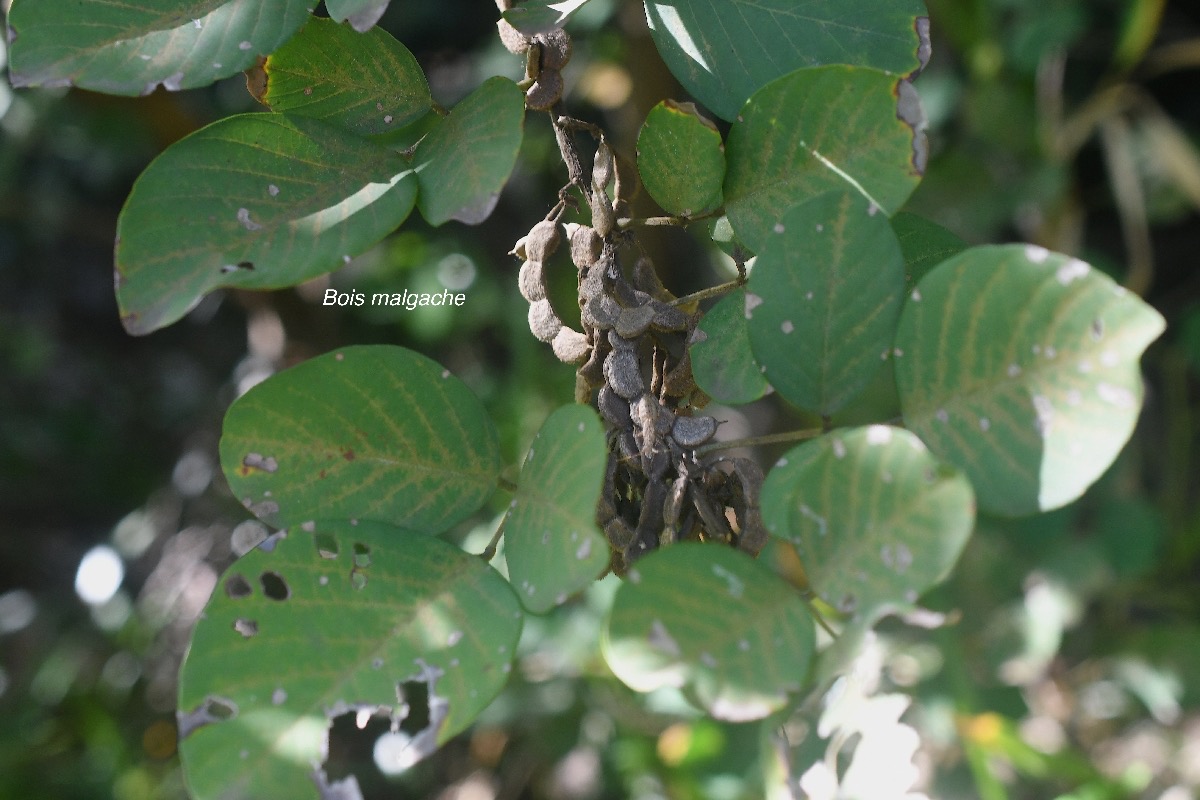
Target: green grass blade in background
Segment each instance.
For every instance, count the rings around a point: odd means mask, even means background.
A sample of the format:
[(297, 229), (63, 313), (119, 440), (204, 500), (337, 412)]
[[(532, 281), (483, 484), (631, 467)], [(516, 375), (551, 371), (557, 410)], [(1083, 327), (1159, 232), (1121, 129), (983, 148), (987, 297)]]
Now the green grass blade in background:
[(890, 353), (903, 297), (904, 264), (900, 247), (886, 217), (857, 192), (844, 190), (822, 194), (787, 212), (763, 246), (746, 287), (746, 325), (756, 360), (765, 367), (766, 378), (784, 398), (801, 408), (827, 416), (839, 410), (866, 387)]
[(335, 126), (298, 116), (259, 113), (239, 115), (220, 120), (176, 142), (154, 160), (136, 182), (119, 216), (116, 251), (116, 290), (123, 323), (130, 333), (145, 334), (178, 320), (208, 292), (218, 287), (275, 288), (294, 285), (339, 267), (386, 236), (406, 219), (414, 204), (417, 183), (406, 161), (399, 155)]
[(348, 26), (315, 17), (302, 30), (268, 58), (265, 65), (267, 84), (264, 100), (272, 109), (324, 120), (365, 136), (396, 130), (428, 113), (433, 105), (425, 75), (411, 52), (391, 35), (377, 27), (359, 34)]
[(669, 215), (694, 216), (718, 207), (722, 201), (722, 184), (725, 172), (724, 149), (720, 134), (713, 123), (700, 115), (693, 104), (664, 100), (649, 112), (640, 130), (637, 142), (637, 168), (646, 191)]
[(764, 717), (786, 705), (789, 693), (798, 691), (804, 684), (815, 647), (814, 623), (805, 603), (792, 586), (744, 553), (716, 544), (680, 543), (656, 551), (637, 561), (616, 593), (602, 645), (606, 660), (615, 674), (635, 691), (646, 692), (665, 687), (687, 688), (705, 710), (720, 720), (745, 721)]
[(420, 185), (418, 205), (422, 214), (430, 224), (439, 225), (453, 219), (469, 224), (478, 224), (489, 216), (515, 164), (522, 140), (525, 109), (523, 93), (510, 79), (494, 77), (486, 81), (454, 108), (450, 115), (429, 133), (417, 149), (414, 162)]
[(936, 460), (913, 433), (889, 426), (876, 425), (836, 431), (788, 450), (769, 473), (762, 492), (763, 519), (770, 533), (792, 542), (801, 558), (812, 588), (822, 599), (843, 611), (871, 619), (887, 609), (912, 605), (920, 594), (947, 576), (974, 527), (975, 507), (971, 486), (961, 472)]
[(898, 211), (918, 184), (924, 169), (926, 149), (923, 120), (915, 91), (905, 80), (875, 69), (838, 66), (797, 70), (768, 84), (752, 96), (734, 122), (726, 144), (727, 170), (724, 190), (726, 210), (735, 232), (755, 253), (759, 251), (787, 210), (821, 192), (852, 187), (880, 207), (887, 217)]
[[(484, 561), (434, 537), (398, 538), (399, 532), (377, 523), (318, 523), (310, 533), (296, 528), (245, 555), (222, 575), (198, 624), (182, 670), (179, 693), (180, 752), (188, 785), (195, 799), (253, 797), (262, 800), (304, 800), (331, 796), (317, 789), (322, 781), (332, 782), (324, 772), (331, 719), (346, 713), (392, 717), (410, 739), (405, 754), (416, 761), (469, 725), (505, 684), (522, 625), (522, 613), (508, 583)], [(429, 696), (426, 702), (415, 684), (424, 684)], [(404, 703), (413, 717), (406, 727)]]
[(158, 0), (90, 0), (86, 3), (69, 0), (15, 0), (8, 19), (11, 77), (14, 86), (73, 86), (116, 95), (146, 95), (161, 85), (172, 91), (200, 87), (235, 74), (253, 65), (258, 58), (275, 50), (310, 19), (311, 0), (188, 0), (166, 4)]
[(494, 491), (501, 466), (496, 431), (482, 404), (461, 381), (430, 359), (397, 346), (352, 346), (305, 361), (264, 381), (239, 398), (227, 412), (220, 447), (222, 468), (236, 497), (257, 516), (275, 527), (298, 525), (314, 520), (372, 520), (427, 533), (440, 533), (476, 511)]
[(722, 299), (709, 310), (698, 325), (689, 348), (693, 375), (697, 385), (714, 400), (727, 404), (740, 404), (753, 402), (766, 395), (769, 385), (752, 351), (745, 313), (746, 295), (744, 290), (738, 289)]
[(928, 20), (921, 0), (807, 0), (646, 0), (645, 8), (653, 40), (671, 72), (690, 93), (719, 116), (733, 122), (747, 98), (766, 83), (796, 69), (831, 64), (848, 64), (872, 67), (904, 76), (920, 68), (929, 57)]
[(981, 508), (997, 514), (1020, 515), (1057, 508), (1079, 497), (1110, 465), (1131, 434), (1142, 405), (1142, 382), (1137, 362), (1145, 348), (1161, 334), (1165, 324), (1159, 313), (1082, 261), (1028, 244), (971, 248), (942, 263), (920, 281), (906, 302), (897, 335), (896, 375), (905, 423), (938, 455), (963, 469), (974, 484)]
[(610, 555), (608, 543), (595, 523), (596, 509), (603, 483), (608, 454), (604, 429), (593, 408), (580, 405), (561, 406), (548, 418), (532, 442), (519, 478), (518, 488), (504, 522), (504, 553), (511, 581), (524, 607), (535, 613), (544, 613), (590, 585), (606, 568)]

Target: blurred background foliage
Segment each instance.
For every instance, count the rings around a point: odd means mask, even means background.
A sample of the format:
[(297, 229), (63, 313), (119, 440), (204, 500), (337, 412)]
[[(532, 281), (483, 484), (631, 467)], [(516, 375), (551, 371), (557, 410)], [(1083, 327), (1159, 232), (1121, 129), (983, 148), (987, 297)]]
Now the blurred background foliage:
[[(135, 177), (163, 147), (218, 117), (256, 108), (239, 79), (202, 90), (130, 100), (76, 91), (0, 91), (0, 720), (0, 798), (182, 798), (173, 724), (175, 677), (191, 625), (231, 555), (230, 538), (256, 535), (215, 467), (221, 416), (234, 397), (279, 368), (343, 344), (391, 341), (440, 360), (473, 386), (501, 427), (506, 456), (515, 461), (548, 411), (570, 399), (574, 376), (529, 335), (509, 247), (551, 205), (564, 178), (545, 120), (531, 114), (521, 162), (493, 217), (480, 227), (429, 229), (417, 220), (340, 272), (293, 291), (214, 294), (182, 322), (145, 338), (129, 338), (119, 325), (112, 289), (112, 243), (117, 213)], [(904, 720), (920, 734), (921, 791), (938, 798), (1197, 798), (1200, 794), (1200, 515), (1195, 464), (1200, 353), (1200, 7), (1183, 0), (929, 0), (934, 40), (933, 61), (917, 83), (929, 117), (932, 155), (928, 175), (908, 206), (974, 243), (1025, 240), (1084, 257), (1139, 292), (1168, 318), (1169, 331), (1146, 355), (1147, 406), (1134, 440), (1108, 474), (1079, 503), (1025, 521), (983, 519), (952, 580), (924, 600), (952, 623), (934, 630), (888, 621), (866, 649), (865, 685), (913, 698)], [(639, 699), (606, 674), (595, 650), (609, 579), (580, 601), (529, 624), (512, 684), (475, 727), (431, 759), (397, 776), (380, 773), (372, 756), (389, 741), (377, 727), (335, 729), (332, 758), (361, 775), (367, 797), (496, 798), (752, 798), (768, 796), (763, 777), (781, 770), (772, 724), (730, 725), (703, 720), (670, 692)], [(590, 0), (571, 25), (577, 47), (567, 75), (567, 103), (576, 114), (603, 124), (627, 159), (645, 112), (664, 95), (685, 99), (653, 51), (639, 2)], [(381, 23), (416, 53), (440, 102), (448, 107), (491, 73), (519, 77), (521, 66), (496, 41), (493, 5), (486, 1), (394, 2)], [(678, 293), (715, 282), (727, 266), (695, 239), (674, 230), (648, 242), (667, 284)], [(328, 284), (346, 290), (465, 291), (468, 311), (324, 308), (319, 301)], [(815, 759), (840, 757), (811, 735), (815, 714), (785, 726), (797, 776)], [(728, 413), (727, 433), (763, 432), (788, 412), (770, 400)], [(478, 551), (495, 523), (484, 519), (453, 534)], [(881, 385), (878, 406), (891, 406), (890, 391)]]

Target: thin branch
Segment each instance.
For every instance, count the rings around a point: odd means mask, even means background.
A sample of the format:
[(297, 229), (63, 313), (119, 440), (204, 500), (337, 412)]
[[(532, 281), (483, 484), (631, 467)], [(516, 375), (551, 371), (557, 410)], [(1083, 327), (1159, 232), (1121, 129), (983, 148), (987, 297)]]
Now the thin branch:
[(504, 533), (505, 525), (508, 517), (506, 515), (500, 522), (493, 536), (486, 547), (479, 555), (484, 561), (489, 561), (496, 555), (498, 544)]
[(806, 440), (822, 435), (825, 431), (818, 428), (789, 431), (741, 439), (709, 443), (696, 449), (697, 456), (721, 450), (742, 447), (749, 447)]
[(714, 297), (722, 296), (740, 287), (745, 283), (744, 279), (736, 279), (736, 280), (708, 288), (671, 300), (668, 304), (674, 306), (680, 306), (692, 302), (696, 302)]

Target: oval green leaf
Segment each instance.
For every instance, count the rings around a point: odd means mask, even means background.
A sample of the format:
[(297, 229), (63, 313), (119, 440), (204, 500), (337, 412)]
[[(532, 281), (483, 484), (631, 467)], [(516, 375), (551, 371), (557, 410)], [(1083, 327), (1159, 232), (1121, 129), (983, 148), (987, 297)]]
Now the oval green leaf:
[(530, 447), (520, 475), (517, 491), (504, 522), (505, 555), (510, 579), (523, 605), (531, 612), (544, 613), (591, 584), (605, 570), (610, 558), (609, 546), (595, 522), (596, 509), (602, 487), (608, 454), (604, 429), (594, 410), (581, 404), (560, 407), (546, 420)]
[(767, 85), (752, 96), (730, 130), (726, 152), (728, 165), (724, 190), (727, 212), (736, 233), (755, 253), (759, 251), (788, 209), (822, 192), (852, 187), (890, 216), (900, 208), (917, 185), (924, 170), (926, 146), (923, 117), (915, 90), (903, 79), (874, 69), (840, 66), (797, 70)]
[(197, 304), (206, 293), (218, 287), (275, 288), (294, 285), (339, 267), (383, 238), (403, 222), (414, 206), (416, 180), (404, 158), (342, 129), (305, 117), (275, 114), (245, 114), (222, 119), (178, 141), (156, 158), (137, 180), (119, 216), (116, 250), (116, 292), (124, 326), (132, 334), (148, 333), (176, 321)]
[(892, 217), (891, 224), (903, 253), (905, 265), (905, 293), (909, 294), (922, 277), (943, 261), (967, 248), (966, 243), (958, 236), (940, 225), (918, 215), (908, 212), (902, 212)]
[(223, 574), (197, 625), (180, 677), (179, 704), (180, 752), (189, 789), (196, 799), (241, 797), (288, 800), (334, 796), (322, 790), (334, 783), (324, 771), (330, 722), (345, 713), (390, 717), (409, 738), (404, 756), (417, 761), (465, 728), (504, 686), (522, 626), (520, 606), (504, 579), (482, 560), (436, 538), (409, 538), (397, 547), (397, 531), (375, 523), (318, 523), (312, 533), (295, 529), (245, 555)]
[(453, 109), (452, 113), (428, 134), (416, 151), (415, 162), (420, 188), (418, 203), (421, 213), (430, 224), (439, 225), (452, 219), (469, 224), (478, 224), (489, 216), (515, 164), (523, 136), (524, 94), (510, 79), (493, 76)]
[(722, 299), (707, 312), (697, 327), (689, 348), (693, 376), (698, 386), (716, 401), (727, 404), (741, 404), (753, 402), (766, 394), (769, 386), (762, 369), (752, 353), (745, 312), (745, 290), (738, 289)]
[(326, 6), (331, 18), (337, 22), (348, 21), (356, 32), (365, 33), (377, 23), (389, 5), (390, 0), (326, 0)]
[(813, 589), (822, 599), (846, 613), (873, 618), (889, 608), (910, 606), (923, 591), (946, 578), (973, 529), (975, 510), (972, 488), (963, 474), (933, 457), (915, 434), (881, 424), (867, 427), (834, 432), (793, 448), (771, 469), (762, 491), (762, 514), (768, 531), (795, 544)]
[(601, 647), (612, 672), (634, 690), (645, 692), (665, 687), (688, 688), (710, 714), (722, 720), (743, 721), (762, 718), (787, 704), (789, 694), (803, 687), (815, 647), (814, 623), (803, 600), (789, 584), (744, 553), (714, 544), (683, 543), (660, 549), (639, 560), (617, 591)]
[(284, 527), (316, 520), (373, 520), (424, 533), (437, 534), (477, 511), (494, 491), (501, 464), (496, 431), (483, 406), (464, 384), (431, 359), (403, 348), (379, 345), (350, 347), (313, 358), (267, 379), (237, 400), (226, 414), (220, 446), (221, 464), (232, 491), (252, 513), (273, 526)]
[(311, 0), (191, 0), (166, 4), (158, 0), (134, 0), (80, 3), (69, 0), (16, 0), (9, 15), (10, 75), (14, 86), (73, 86), (111, 94), (126, 95), (148, 94), (161, 85), (171, 92), (203, 86), (251, 67), (260, 56), (274, 51), (310, 19)]
[(504, 19), (524, 34), (530, 36), (540, 33), (545, 33), (562, 27), (570, 16), (589, 0), (561, 0), (555, 3), (548, 0), (523, 0), (502, 13)]
[(733, 121), (745, 102), (758, 88), (795, 69), (831, 64), (847, 64), (871, 67), (897, 74), (909, 74), (923, 67), (929, 56), (928, 19), (921, 0), (898, 0), (882, 3), (872, 0), (810, 0), (799, 4), (796, 0), (646, 0), (645, 6), (651, 34), (669, 69), (690, 93), (722, 118)]
[(983, 510), (1017, 516), (1056, 508), (1075, 499), (1106, 470), (1130, 436), (1141, 407), (1143, 389), (1137, 361), (1143, 351), (1166, 327), (1160, 314), (1084, 262), (1030, 245), (974, 247), (942, 263), (922, 279), (906, 302), (897, 333), (896, 376), (905, 422), (937, 455), (961, 467), (971, 479)]
[(264, 101), (271, 109), (324, 120), (365, 136), (390, 132), (418, 119), (432, 109), (432, 101), (425, 76), (413, 55), (391, 35), (378, 28), (359, 34), (350, 28), (327, 19), (314, 18), (303, 30), (266, 59), (267, 86)]
[(751, 346), (769, 381), (783, 397), (803, 409), (829, 416), (844, 406), (867, 386), (890, 352), (903, 296), (904, 264), (899, 245), (885, 216), (859, 194), (850, 190), (826, 193), (792, 209), (776, 226), (760, 252), (746, 289), (745, 315)]
[(669, 214), (684, 216), (698, 215), (717, 207), (722, 203), (722, 184), (725, 172), (725, 156), (720, 134), (713, 123), (701, 115), (693, 104), (664, 100), (650, 111), (640, 131), (637, 143), (637, 166), (643, 184), (650, 196)]

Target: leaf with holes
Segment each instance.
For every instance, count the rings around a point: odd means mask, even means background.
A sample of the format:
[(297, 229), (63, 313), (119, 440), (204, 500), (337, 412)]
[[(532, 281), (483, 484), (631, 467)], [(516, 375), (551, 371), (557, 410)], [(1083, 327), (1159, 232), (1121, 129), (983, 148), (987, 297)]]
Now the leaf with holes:
[(814, 623), (804, 602), (795, 589), (764, 566), (742, 552), (715, 544), (682, 543), (655, 551), (638, 561), (616, 593), (602, 644), (605, 658), (616, 675), (634, 690), (644, 692), (666, 687), (685, 687), (712, 716), (731, 721), (757, 720), (787, 705), (788, 695), (804, 686), (815, 645)]
[(510, 579), (526, 609), (540, 614), (564, 602), (567, 597), (589, 586), (605, 569), (609, 560), (609, 545), (596, 525), (595, 517), (607, 461), (607, 450), (604, 430), (594, 410), (581, 404), (560, 407), (546, 420), (530, 447), (520, 475), (516, 494), (504, 522), (505, 553)]
[[(719, 206), (722, 201), (721, 187), (725, 171), (725, 156), (720, 134), (713, 123), (701, 115), (693, 104), (664, 100), (654, 107), (647, 116), (637, 139), (637, 164), (639, 174), (648, 193), (667, 213), (685, 216), (699, 215)], [(687, 169), (679, 168), (686, 162)]]
[(923, 591), (946, 578), (973, 529), (975, 510), (971, 486), (961, 472), (935, 459), (917, 437), (906, 430), (880, 425), (830, 433), (789, 450), (770, 471), (762, 491), (762, 514), (768, 532), (794, 543), (814, 591), (827, 602), (845, 612), (870, 618), (890, 608), (911, 605)]
[(694, 379), (699, 387), (716, 401), (728, 404), (750, 403), (764, 396), (769, 387), (761, 369), (752, 352), (745, 314), (746, 302), (745, 291), (738, 289), (722, 299), (705, 314), (694, 334), (689, 350)]
[(924, 170), (926, 147), (923, 117), (915, 90), (907, 81), (877, 70), (844, 66), (833, 66), (797, 70), (769, 84), (753, 94), (731, 129), (727, 143), (727, 170), (724, 190), (727, 212), (736, 234), (757, 253), (786, 211), (818, 193), (852, 187), (877, 205), (889, 216), (897, 211), (916, 187)]
[(412, 54), (388, 33), (376, 27), (363, 34), (327, 19), (314, 18), (303, 30), (267, 59), (264, 68), (267, 80), (264, 102), (273, 109), (324, 120), (365, 136), (390, 132), (418, 119), (433, 107), (426, 77)]
[(390, 0), (326, 0), (326, 6), (331, 18), (337, 22), (349, 21), (354, 30), (360, 33), (367, 33), (379, 20), (388, 7)]
[(912, 213), (902, 212), (892, 217), (891, 224), (901, 247), (905, 264), (905, 293), (909, 294), (922, 277), (943, 261), (965, 249), (967, 245), (960, 237), (938, 224)]
[(424, 218), (435, 226), (453, 219), (469, 224), (478, 224), (489, 216), (515, 164), (523, 136), (524, 94), (510, 79), (495, 77), (486, 81), (453, 109), (450, 115), (431, 131), (417, 149), (415, 159), (420, 187), (418, 205)]
[(771, 385), (787, 400), (804, 409), (828, 416), (844, 406), (867, 386), (890, 352), (903, 296), (904, 265), (900, 247), (886, 217), (855, 191), (836, 191), (817, 196), (786, 214), (763, 246), (747, 285), (745, 315), (751, 346)]
[(172, 91), (204, 86), (252, 66), (260, 55), (274, 51), (310, 19), (311, 0), (190, 0), (166, 4), (158, 0), (92, 0), (86, 4), (69, 0), (16, 0), (8, 17), (10, 52), (10, 76), (14, 86), (73, 86), (116, 95), (147, 95), (160, 85)]
[(361, 728), (374, 715), (392, 719), (408, 742), (403, 752), (409, 762), (421, 759), (467, 726), (504, 686), (522, 626), (520, 606), (505, 580), (482, 560), (434, 537), (416, 537), (394, 547), (398, 531), (377, 523), (320, 523), (311, 532), (294, 529), (247, 554), (224, 572), (198, 623), (180, 677), (179, 704), (180, 751), (188, 787), (197, 799), (239, 797), (287, 800), (324, 797), (331, 781), (325, 770), (330, 726), (335, 717), (354, 713)]
[(905, 304), (895, 342), (905, 355), (896, 361), (896, 374), (904, 421), (936, 454), (963, 469), (974, 484), (981, 508), (995, 514), (1018, 515), (1057, 508), (1075, 499), (1107, 469), (1130, 436), (1141, 408), (1143, 388), (1137, 360), (1165, 328), (1160, 314), (1084, 262), (1031, 245), (973, 247), (942, 263), (920, 281)]
[(792, 70), (836, 63), (871, 67), (897, 74), (909, 74), (923, 67), (929, 56), (928, 19), (921, 0), (899, 0), (883, 3), (873, 0), (810, 0), (800, 3), (795, 0), (646, 0), (645, 6), (652, 37), (668, 67), (690, 93), (724, 119), (733, 121), (747, 99), (762, 86)]
[(417, 182), (406, 161), (393, 152), (327, 123), (298, 116), (259, 113), (234, 116), (218, 121), (173, 144), (150, 164), (134, 185), (119, 216), (116, 251), (116, 291), (123, 324), (130, 333), (145, 334), (176, 321), (197, 304), (206, 293), (218, 287), (275, 288), (294, 285), (337, 268), (384, 237), (404, 221), (413, 207)]
[(220, 448), (222, 467), (232, 491), (257, 517), (279, 528), (313, 520), (374, 520), (429, 534), (439, 533), (478, 510), (494, 491), (501, 466), (496, 430), (481, 403), (462, 382), (427, 357), (402, 348), (382, 345), (349, 347), (305, 361), (262, 382), (236, 401), (226, 414)]

